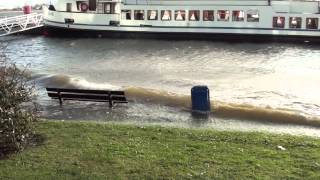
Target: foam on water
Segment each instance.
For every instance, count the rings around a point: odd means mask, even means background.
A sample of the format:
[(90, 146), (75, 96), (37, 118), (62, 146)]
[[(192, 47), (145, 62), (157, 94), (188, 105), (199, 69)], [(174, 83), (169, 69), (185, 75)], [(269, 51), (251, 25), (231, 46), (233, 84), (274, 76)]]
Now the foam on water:
[(106, 83), (98, 83), (90, 82), (84, 79), (80, 78), (71, 77), (66, 75), (61, 75), (57, 74), (59, 75), (44, 75), (34, 76), (36, 81), (38, 84), (43, 86), (44, 87), (50, 87), (69, 88), (73, 88), (94, 89), (101, 90), (105, 89), (114, 90), (120, 89), (120, 87), (116, 86)]

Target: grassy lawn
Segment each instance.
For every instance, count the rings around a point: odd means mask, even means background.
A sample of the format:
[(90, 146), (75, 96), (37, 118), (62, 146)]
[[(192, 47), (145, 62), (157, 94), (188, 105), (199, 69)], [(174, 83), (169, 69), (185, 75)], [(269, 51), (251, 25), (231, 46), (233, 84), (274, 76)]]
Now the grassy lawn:
[[(19, 154), (12, 154), (8, 158), (0, 160), (0, 179), (135, 179), (259, 179), (281, 179), (285, 178), (296, 179), (320, 179), (320, 140), (307, 137), (299, 137), (284, 135), (276, 135), (260, 133), (226, 132), (222, 132), (211, 130), (200, 130), (154, 127), (142, 127), (125, 125), (67, 122), (41, 122), (38, 126), (38, 132), (45, 137), (44, 142), (37, 146), (31, 147)], [(282, 146), (287, 150), (279, 150), (278, 145)]]

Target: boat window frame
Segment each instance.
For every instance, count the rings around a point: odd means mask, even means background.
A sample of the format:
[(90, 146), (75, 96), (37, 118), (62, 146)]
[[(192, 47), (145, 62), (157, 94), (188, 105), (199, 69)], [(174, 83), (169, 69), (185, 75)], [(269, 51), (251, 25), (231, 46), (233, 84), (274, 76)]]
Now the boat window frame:
[[(289, 17), (289, 28), (292, 29), (301, 29), (302, 27), (302, 17)], [(295, 20), (297, 23), (295, 26), (292, 24), (293, 18), (295, 18)]]
[[(159, 14), (158, 10), (154, 9), (155, 10), (150, 9), (152, 10), (147, 10), (147, 20), (152, 21), (157, 21), (159, 18)], [(155, 19), (151, 19), (150, 16), (151, 16), (151, 12), (156, 12), (156, 14)]]
[(81, 11), (81, 5), (82, 3), (86, 3), (87, 5), (87, 1), (79, 0), (80, 1), (76, 1), (77, 10), (80, 11)]
[[(172, 11), (170, 10), (161, 10), (161, 21), (171, 21), (172, 19)], [(169, 12), (169, 19), (165, 19), (163, 18), (165, 14), (165, 12)]]
[[(134, 20), (141, 20), (139, 21), (144, 20), (145, 20), (145, 10), (134, 10)], [(142, 12), (142, 19), (137, 19), (137, 14), (140, 13)]]
[[(103, 13), (106, 14), (115, 14), (116, 10), (115, 12), (116, 7), (116, 3), (110, 2), (104, 2), (106, 3), (102, 3), (103, 7)], [(109, 9), (105, 9), (109, 6), (110, 9), (108, 10)]]
[[(246, 11), (246, 14), (247, 22), (260, 22), (260, 15), (259, 10), (255, 9), (250, 9)], [(256, 15), (259, 17), (252, 17)]]
[[(272, 21), (272, 26), (273, 28), (284, 29), (285, 27), (286, 22), (284, 21), (286, 21), (285, 18), (286, 20), (285, 16), (273, 16)], [(279, 20), (283, 23), (280, 25), (279, 26), (279, 22), (278, 24)]]
[[(200, 21), (200, 10), (189, 10), (188, 13), (188, 20), (191, 21)], [(195, 16), (194, 15), (195, 19), (190, 19), (192, 18), (192, 14), (196, 15)]]
[(97, 9), (97, 0), (88, 0), (88, 6), (89, 4), (88, 10), (91, 11), (96, 11)]
[[(132, 20), (132, 10), (130, 9), (122, 9), (121, 12), (121, 19), (124, 20)], [(125, 17), (124, 19), (123, 17), (123, 12), (126, 12)], [(130, 17), (129, 19), (127, 18), (128, 16), (127, 17), (128, 13)]]
[[(245, 13), (244, 10), (232, 10), (232, 21), (235, 22), (244, 22), (245, 17)], [(243, 13), (243, 17), (241, 18), (240, 18), (236, 16), (235, 17), (235, 12), (238, 12), (240, 15), (241, 11)]]
[[(185, 21), (186, 19), (186, 10), (175, 10), (174, 13), (174, 20), (177, 21)], [(180, 14), (182, 18), (183, 19), (177, 19), (178, 15), (178, 12), (182, 12)]]
[[(215, 17), (214, 12), (216, 11), (212, 10), (203, 10), (202, 15), (203, 13), (203, 21), (214, 21)], [(212, 14), (211, 18), (209, 14), (207, 18), (209, 19), (205, 19), (205, 15), (206, 13), (205, 12), (209, 13), (210, 11)]]
[[(230, 10), (221, 10), (217, 10), (217, 21), (225, 22), (229, 22), (230, 18)], [(223, 11), (224, 11), (223, 15), (224, 13), (224, 17), (222, 20), (221, 15)]]
[[(319, 18), (315, 17), (307, 17), (306, 20), (306, 29), (315, 30), (317, 30), (319, 27)], [(309, 25), (309, 20), (313, 20), (311, 19), (317, 19), (315, 22), (315, 27), (313, 27)]]
[(72, 4), (74, 3), (67, 2), (66, 5), (66, 12), (72, 12)]

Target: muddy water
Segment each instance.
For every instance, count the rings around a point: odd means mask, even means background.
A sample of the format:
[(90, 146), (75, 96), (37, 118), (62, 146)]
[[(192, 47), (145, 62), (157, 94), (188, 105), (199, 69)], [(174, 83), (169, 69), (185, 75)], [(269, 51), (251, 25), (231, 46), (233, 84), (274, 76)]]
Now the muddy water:
[[(172, 126), (229, 129), (248, 131), (258, 130), (320, 136), (320, 130), (320, 82), (320, 46), (307, 44), (258, 43), (237, 43), (202, 41), (184, 41), (128, 39), (75, 39), (20, 36), (1, 40), (9, 42), (7, 52), (8, 57), (20, 65), (29, 65), (39, 89), (39, 102), (42, 106), (42, 115), (48, 118), (55, 119), (117, 121), (142, 124), (155, 124)], [(126, 105), (120, 105), (110, 110), (106, 104), (67, 102), (63, 107), (59, 107), (58, 103), (49, 99), (45, 94), (44, 87), (67, 87), (101, 89), (124, 89), (130, 102)], [(206, 85), (210, 88), (213, 114), (206, 120), (193, 118), (190, 114), (190, 88), (195, 85)]]

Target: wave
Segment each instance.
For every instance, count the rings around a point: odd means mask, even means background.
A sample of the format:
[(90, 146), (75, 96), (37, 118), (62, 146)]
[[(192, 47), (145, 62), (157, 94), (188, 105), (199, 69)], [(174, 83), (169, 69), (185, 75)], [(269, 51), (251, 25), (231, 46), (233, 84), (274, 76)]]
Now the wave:
[(93, 89), (104, 90), (102, 89), (117, 90), (121, 88), (121, 87), (116, 86), (106, 83), (93, 83), (81, 78), (71, 77), (67, 75), (61, 75), (57, 74), (59, 75), (35, 75), (34, 78), (37, 84), (43, 87), (49, 87), (66, 88)]
[[(48, 87), (73, 88), (96, 89), (109, 89), (116, 90), (120, 89), (124, 90), (129, 101), (134, 101), (142, 103), (149, 103), (182, 108), (187, 110), (191, 110), (191, 99), (190, 95), (183, 95), (169, 92), (162, 90), (158, 90), (139, 87), (129, 87), (123, 88), (105, 83), (93, 83), (80, 78), (74, 78), (64, 75), (55, 75), (51, 76), (41, 76), (35, 81), (40, 85)], [(248, 104), (240, 104), (211, 100), (211, 110), (213, 116), (234, 119), (241, 119), (268, 122), (294, 124), (316, 126), (320, 127), (320, 118), (318, 117), (310, 116), (300, 111), (290, 109), (266, 107), (262, 107)]]
[[(213, 116), (234, 119), (242, 119), (259, 121), (266, 122), (284, 123), (306, 125), (316, 126), (320, 126), (320, 117), (315, 117), (309, 116), (301, 112), (294, 110), (281, 108), (261, 107), (248, 104), (240, 104), (224, 102), (219, 101), (211, 100), (211, 109)], [(170, 93), (165, 91), (160, 91), (151, 89), (132, 87), (126, 89), (126, 93), (129, 99), (135, 99), (141, 101), (160, 104), (169, 106), (186, 108), (187, 109), (191, 109), (191, 97), (187, 95), (179, 95), (174, 93)]]
[(149, 89), (138, 87), (128, 87), (130, 88), (125, 88), (125, 92), (128, 99), (137, 101), (142, 102), (157, 104), (161, 104), (163, 105), (179, 107), (186, 108), (190, 108), (191, 106), (190, 96), (184, 95), (180, 95), (173, 93), (172, 93), (165, 91), (159, 90)]
[(240, 104), (220, 102), (215, 102), (214, 106), (213, 111), (217, 116), (229, 118), (233, 118), (253, 120), (268, 122), (282, 123), (295, 124), (303, 125), (320, 126), (320, 117), (309, 116), (302, 112), (296, 110), (290, 109), (276, 108), (266, 107), (262, 107), (246, 104)]

